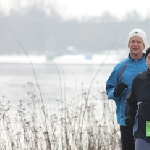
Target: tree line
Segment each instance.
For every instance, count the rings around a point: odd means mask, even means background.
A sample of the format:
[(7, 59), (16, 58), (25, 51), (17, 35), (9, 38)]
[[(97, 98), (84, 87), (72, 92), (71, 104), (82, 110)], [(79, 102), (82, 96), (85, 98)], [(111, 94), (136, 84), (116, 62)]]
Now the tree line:
[(11, 16), (6, 17), (0, 14), (0, 54), (23, 54), (24, 52), (20, 46), (17, 41), (19, 41), (26, 51), (30, 54), (48, 54), (50, 55), (56, 53), (62, 53), (66, 51), (70, 45), (78, 52), (81, 53), (100, 53), (105, 50), (112, 49), (118, 49), (118, 50), (127, 48), (127, 37), (129, 32), (134, 28), (140, 28), (144, 30), (147, 34), (147, 39), (149, 43), (150, 37), (150, 18), (146, 18), (142, 20), (137, 12), (133, 11), (132, 13), (126, 15), (125, 19), (122, 21), (117, 20), (114, 16), (107, 12), (106, 12), (100, 17), (83, 18), (80, 22), (74, 19), (65, 21), (57, 14), (54, 12), (51, 16), (47, 16), (44, 12), (41, 12), (35, 9), (31, 9), (26, 15), (23, 15), (12, 12)]

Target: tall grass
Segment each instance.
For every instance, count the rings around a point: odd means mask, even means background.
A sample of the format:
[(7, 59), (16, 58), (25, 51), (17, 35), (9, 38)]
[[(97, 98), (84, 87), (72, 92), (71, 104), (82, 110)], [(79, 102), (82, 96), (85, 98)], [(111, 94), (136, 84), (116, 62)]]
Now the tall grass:
[(3, 150), (115, 150), (120, 149), (120, 136), (118, 126), (116, 123), (114, 102), (106, 98), (105, 92), (98, 90), (93, 94), (95, 95), (90, 94), (87, 101), (87, 93), (82, 91), (79, 95), (76, 95), (70, 91), (65, 91), (69, 95), (70, 98), (67, 102), (67, 97), (65, 103), (61, 100), (56, 101), (55, 105), (50, 107), (54, 110), (50, 110), (46, 102), (42, 102), (40, 101), (33, 84), (29, 82), (28, 86), (30, 86), (30, 91), (28, 91), (26, 96), (24, 100), (20, 100), (19, 104), (16, 111), (13, 116), (9, 113), (12, 110), (10, 101), (6, 102), (7, 98), (3, 97), (0, 102), (0, 107), (1, 111), (0, 116), (0, 130), (1, 128), (0, 137), (0, 149)]
[[(27, 93), (26, 97), (20, 101), (16, 110), (13, 115), (10, 113), (12, 108), (10, 103), (5, 96), (0, 101), (0, 150), (121, 150), (120, 139), (120, 134), (118, 126), (116, 123), (114, 102), (110, 100), (107, 100), (104, 90), (101, 91), (99, 88), (92, 94), (91, 89), (94, 81), (102, 66), (100, 68), (93, 79), (87, 92), (84, 92), (83, 87), (80, 93), (77, 90), (77, 85), (76, 88), (76, 92), (68, 91), (67, 90), (65, 82), (64, 83), (64, 88), (62, 87), (60, 73), (58, 68), (54, 61), (54, 63), (58, 71), (59, 79), (60, 83), (61, 99), (56, 101), (56, 105), (52, 107), (51, 104), (44, 100), (34, 69), (33, 65), (26, 51), (19, 41), (18, 42), (22, 48), (29, 59), (33, 72), (36, 82), (36, 86), (38, 90), (36, 90), (34, 85), (30, 82), (28, 85), (30, 90)], [(67, 97), (69, 92), (69, 98)], [(49, 102), (51, 101), (49, 98)]]

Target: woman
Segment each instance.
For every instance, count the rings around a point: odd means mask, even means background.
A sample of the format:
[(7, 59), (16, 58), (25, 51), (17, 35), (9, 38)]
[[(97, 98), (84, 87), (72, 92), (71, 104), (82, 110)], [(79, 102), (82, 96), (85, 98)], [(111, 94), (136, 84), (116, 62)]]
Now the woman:
[(131, 126), (134, 124), (133, 130), (133, 134), (135, 139), (135, 150), (150, 150), (150, 49), (149, 47), (146, 51), (145, 60), (146, 58), (146, 63), (148, 67), (147, 71), (145, 71), (139, 74), (133, 79), (131, 93), (127, 96), (126, 100), (125, 109), (125, 115), (126, 117), (125, 122), (127, 126)]

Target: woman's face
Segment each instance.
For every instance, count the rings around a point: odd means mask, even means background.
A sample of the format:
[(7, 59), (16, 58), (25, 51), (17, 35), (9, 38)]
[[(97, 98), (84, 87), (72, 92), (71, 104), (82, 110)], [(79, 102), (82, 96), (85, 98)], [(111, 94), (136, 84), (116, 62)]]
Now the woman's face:
[(150, 68), (150, 53), (149, 53), (146, 58), (146, 65), (147, 63), (149, 70)]

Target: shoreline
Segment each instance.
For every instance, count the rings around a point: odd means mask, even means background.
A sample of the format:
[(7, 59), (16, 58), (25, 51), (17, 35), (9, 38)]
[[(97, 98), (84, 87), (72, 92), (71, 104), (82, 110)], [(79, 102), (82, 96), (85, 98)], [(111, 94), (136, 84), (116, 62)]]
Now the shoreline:
[(124, 58), (116, 55), (92, 55), (92, 57), (87, 59), (85, 55), (68, 55), (58, 56), (51, 59), (46, 59), (48, 58), (44, 55), (28, 55), (30, 56), (22, 55), (0, 55), (0, 63), (3, 64), (37, 64), (44, 64), (49, 65), (53, 64), (60, 65), (114, 65), (121, 61)]

